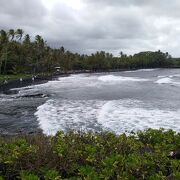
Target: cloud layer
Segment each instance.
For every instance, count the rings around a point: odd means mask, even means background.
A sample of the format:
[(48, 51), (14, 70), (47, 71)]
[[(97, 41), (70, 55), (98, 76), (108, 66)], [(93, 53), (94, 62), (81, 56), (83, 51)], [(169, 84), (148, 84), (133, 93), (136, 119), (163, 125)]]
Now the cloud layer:
[(100, 50), (108, 51), (114, 53), (115, 55), (122, 51), (129, 54), (141, 51), (152, 50), (160, 50), (167, 51), (174, 56), (180, 56), (179, 48), (180, 34), (180, 1), (178, 0), (171, 1), (167, 0), (161, 1), (153, 0), (149, 1), (145, 0), (88, 0), (11, 0), (11, 2), (6, 0), (0, 0), (0, 29), (21, 28), (32, 35), (39, 34), (45, 38), (52, 47), (59, 47), (63, 45), (67, 49), (83, 53), (91, 53)]

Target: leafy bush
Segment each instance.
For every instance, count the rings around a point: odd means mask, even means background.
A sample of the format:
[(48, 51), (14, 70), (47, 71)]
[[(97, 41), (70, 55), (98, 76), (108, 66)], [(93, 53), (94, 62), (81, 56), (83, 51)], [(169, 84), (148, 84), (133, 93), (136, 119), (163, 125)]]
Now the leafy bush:
[(35, 176), (34, 174), (27, 171), (21, 171), (20, 174), (20, 179), (23, 180), (39, 180), (39, 178), (36, 174)]
[(51, 180), (68, 179), (118, 179), (122, 180), (131, 179), (179, 179), (180, 175), (180, 164), (179, 159), (173, 159), (168, 155), (172, 151), (180, 151), (180, 134), (171, 130), (166, 131), (162, 129), (157, 130), (149, 129), (148, 130), (130, 134), (127, 136), (126, 134), (116, 135), (110, 132), (95, 133), (87, 132), (88, 133), (71, 131), (67, 133), (59, 132), (53, 137), (48, 137), (42, 134), (20, 137), (6, 137), (0, 139), (0, 174), (2, 178), (7, 179), (17, 179), (18, 176), (21, 179), (30, 179), (34, 180), (39, 179)]
[(44, 175), (45, 180), (60, 180), (61, 178), (59, 175), (58, 171), (54, 170), (47, 170)]
[(26, 154), (36, 152), (36, 147), (31, 145), (27, 143), (25, 139), (21, 139), (22, 138), (18, 139), (12, 139), (12, 141), (11, 142), (7, 142), (4, 140), (0, 140), (0, 162), (6, 164), (11, 164), (15, 162), (17, 160), (22, 156)]

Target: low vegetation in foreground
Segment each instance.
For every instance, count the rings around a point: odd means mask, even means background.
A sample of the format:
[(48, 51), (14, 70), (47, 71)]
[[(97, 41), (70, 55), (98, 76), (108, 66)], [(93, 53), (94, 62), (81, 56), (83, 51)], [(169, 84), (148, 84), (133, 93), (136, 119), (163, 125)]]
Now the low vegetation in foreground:
[(93, 180), (104, 179), (115, 179), (124, 180), (129, 179), (133, 180), (138, 179), (146, 179), (150, 180), (165, 179), (180, 179), (180, 159), (170, 156), (170, 152), (174, 152), (180, 150), (180, 134), (171, 130), (166, 131), (162, 129), (158, 130), (149, 129), (142, 132), (133, 133), (127, 136), (126, 134), (116, 135), (110, 132), (95, 133), (87, 132), (69, 132), (67, 133), (59, 132), (53, 137), (42, 135), (44, 134), (12, 137), (0, 137), (0, 179), (13, 179), (34, 180), (43, 179), (47, 180), (70, 179), (89, 179)]

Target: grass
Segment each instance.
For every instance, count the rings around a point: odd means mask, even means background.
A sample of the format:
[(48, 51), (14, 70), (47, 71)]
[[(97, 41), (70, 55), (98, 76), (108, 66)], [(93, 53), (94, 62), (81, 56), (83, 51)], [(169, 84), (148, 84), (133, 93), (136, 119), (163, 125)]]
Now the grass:
[(18, 74), (14, 75), (0, 75), (0, 81), (9, 80), (13, 80), (21, 78), (25, 78), (32, 77), (32, 75), (30, 74)]
[[(29, 78), (33, 76), (33, 74), (11, 74), (7, 75), (0, 75), (0, 82), (2, 82), (6, 80), (15, 80), (21, 78)], [(53, 74), (51, 73), (37, 73), (36, 76), (50, 76)]]
[(0, 179), (11, 179), (36, 180), (43, 179), (48, 180), (69, 179), (73, 180), (80, 179), (94, 180), (103, 179), (112, 180), (116, 179), (121, 180), (128, 180), (145, 179), (149, 180), (168, 179), (180, 179), (180, 160), (169, 157), (170, 151), (180, 150), (180, 134), (171, 130), (166, 131), (162, 129), (158, 130), (148, 129), (148, 130), (127, 136), (126, 134), (116, 135), (110, 132), (94, 133), (89, 132), (85, 133), (72, 131), (67, 133), (59, 132), (54, 137), (49, 137), (42, 134), (25, 136), (7, 137), (0, 137)]

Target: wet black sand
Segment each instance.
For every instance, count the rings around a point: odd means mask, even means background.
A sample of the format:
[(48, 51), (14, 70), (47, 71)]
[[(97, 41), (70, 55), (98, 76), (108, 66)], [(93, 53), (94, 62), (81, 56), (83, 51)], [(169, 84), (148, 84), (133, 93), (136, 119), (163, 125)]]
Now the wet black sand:
[(32, 85), (42, 84), (54, 79), (55, 79), (62, 76), (63, 77), (69, 75), (67, 74), (57, 74), (59, 75), (43, 76), (37, 76), (33, 78), (35, 79), (31, 78), (22, 78), (22, 82), (20, 79), (12, 80), (7, 81), (7, 83), (1, 82), (0, 83), (0, 93), (7, 94), (15, 94), (16, 92), (16, 90), (11, 90), (11, 89), (24, 87)]

